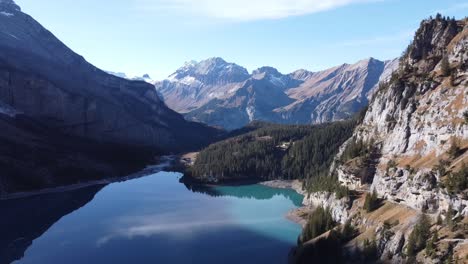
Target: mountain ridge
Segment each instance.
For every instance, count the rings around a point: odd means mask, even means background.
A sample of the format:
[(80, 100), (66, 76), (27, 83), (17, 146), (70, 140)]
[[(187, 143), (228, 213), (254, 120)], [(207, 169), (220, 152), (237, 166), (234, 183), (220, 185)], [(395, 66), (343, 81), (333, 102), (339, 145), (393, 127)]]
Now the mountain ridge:
[[(12, 0), (1, 0), (0, 5), (0, 126), (0, 139), (3, 143), (0, 158), (0, 163), (8, 173), (0, 176), (0, 193), (72, 183), (85, 179), (116, 175), (121, 167), (129, 167), (133, 170), (152, 160), (152, 154), (170, 153), (199, 148), (217, 137), (221, 131), (198, 123), (186, 121), (181, 115), (168, 108), (160, 98), (152, 85), (142, 81), (128, 80), (111, 75), (99, 69), (74, 52), (29, 15), (25, 14)], [(77, 175), (71, 176), (73, 171), (82, 171), (82, 176)], [(20, 150), (29, 155), (16, 155)]]
[[(220, 85), (213, 82), (207, 83), (196, 75), (190, 75), (190, 72), (195, 72), (198, 65), (210, 64), (213, 60), (219, 62), (218, 67), (231, 67), (236, 64), (226, 62), (220, 58), (211, 58), (202, 62), (189, 64), (190, 71), (184, 66), (171, 75), (169, 79), (155, 83), (156, 89), (168, 106), (185, 115), (186, 119), (225, 128), (229, 130), (241, 127), (252, 121), (256, 120), (288, 124), (310, 124), (341, 120), (349, 118), (365, 106), (373, 92), (381, 81), (388, 77), (398, 64), (398, 60), (379, 61), (373, 58), (364, 59), (354, 64), (343, 64), (323, 71), (313, 72), (305, 70), (298, 70), (288, 74), (282, 74), (275, 68), (267, 66), (261, 67), (248, 73), (246, 69), (240, 66), (242, 73), (242, 78), (234, 79), (224, 78)], [(259, 96), (270, 93), (266, 99)], [(204, 71), (205, 75), (210, 75), (211, 71)], [(218, 76), (219, 68), (213, 76)], [(184, 72), (184, 75), (178, 75), (177, 72)]]

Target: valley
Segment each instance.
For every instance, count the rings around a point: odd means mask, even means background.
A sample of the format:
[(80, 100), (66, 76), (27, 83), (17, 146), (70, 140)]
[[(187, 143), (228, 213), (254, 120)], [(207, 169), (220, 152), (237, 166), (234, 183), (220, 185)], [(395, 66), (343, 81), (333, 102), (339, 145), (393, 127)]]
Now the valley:
[(137, 75), (101, 70), (76, 53), (11, 0), (0, 0), (0, 232), (0, 263), (336, 263), (467, 263), (468, 254), (468, 19), (435, 15), (421, 21), (410, 43), (399, 58), (384, 60), (371, 58), (318, 71), (298, 70), (285, 74), (273, 67), (265, 66), (252, 71), (218, 57), (188, 62), (163, 81), (155, 81), (149, 74)]
[[(442, 261), (466, 261), (468, 248), (466, 227), (467, 211), (467, 165), (468, 85), (466, 76), (467, 54), (467, 19), (459, 21), (439, 16), (422, 21), (413, 41), (399, 60), (400, 64), (387, 81), (380, 84), (363, 114), (355, 119), (356, 125), (351, 126), (352, 136), (332, 132), (326, 126), (339, 126), (339, 123), (317, 125), (306, 131), (311, 138), (317, 138), (307, 143), (307, 136), (302, 138), (293, 132), (298, 128), (289, 127), (290, 136), (283, 139), (275, 129), (261, 129), (214, 144), (200, 152), (187, 172), (198, 180), (212, 183), (249, 178), (251, 171), (264, 171), (262, 180), (300, 180), (303, 186), (298, 191), (305, 194), (304, 207), (294, 212), (290, 218), (305, 225), (297, 246), (290, 254), (290, 263), (309, 263), (315, 261), (327, 263), (372, 263), (380, 261), (388, 263), (404, 263), (410, 261), (421, 263), (438, 263)], [(286, 183), (280, 181), (272, 185), (292, 187)], [(320, 126), (324, 128), (324, 135), (320, 136)], [(304, 145), (305, 152), (297, 152)], [(339, 143), (340, 138), (347, 142)]]

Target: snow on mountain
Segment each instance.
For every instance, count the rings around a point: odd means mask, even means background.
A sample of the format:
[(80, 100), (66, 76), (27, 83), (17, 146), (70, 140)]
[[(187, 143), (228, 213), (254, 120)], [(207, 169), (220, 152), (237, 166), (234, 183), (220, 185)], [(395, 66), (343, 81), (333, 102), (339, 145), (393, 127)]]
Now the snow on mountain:
[(212, 100), (225, 98), (234, 93), (250, 76), (246, 69), (236, 64), (227, 62), (221, 58), (215, 57), (198, 62), (194, 61), (186, 62), (182, 67), (178, 69), (165, 80), (155, 83), (156, 88), (165, 101), (169, 103), (173, 109), (181, 113), (187, 113), (202, 106)]
[(151, 78), (149, 74), (145, 74), (141, 76), (130, 76), (125, 73), (121, 72), (105, 71), (108, 73), (117, 77), (123, 78), (128, 80), (143, 81), (154, 85), (157, 82)]

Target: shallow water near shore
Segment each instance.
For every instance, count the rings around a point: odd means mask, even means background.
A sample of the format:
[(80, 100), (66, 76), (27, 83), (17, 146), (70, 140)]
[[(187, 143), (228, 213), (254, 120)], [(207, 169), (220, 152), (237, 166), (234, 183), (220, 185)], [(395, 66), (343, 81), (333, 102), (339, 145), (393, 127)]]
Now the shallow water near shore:
[(292, 190), (271, 188), (257, 184), (241, 186), (197, 187), (187, 186), (179, 182), (182, 173), (161, 172), (146, 177), (103, 186), (95, 186), (69, 192), (49, 194), (13, 200), (0, 201), (0, 210), (6, 214), (4, 220), (0, 220), (4, 236), (0, 240), (0, 263), (20, 259), (14, 263), (286, 263), (289, 250), (296, 244), (297, 237), (301, 231), (301, 226), (284, 218), (287, 212), (300, 206), (303, 197)]

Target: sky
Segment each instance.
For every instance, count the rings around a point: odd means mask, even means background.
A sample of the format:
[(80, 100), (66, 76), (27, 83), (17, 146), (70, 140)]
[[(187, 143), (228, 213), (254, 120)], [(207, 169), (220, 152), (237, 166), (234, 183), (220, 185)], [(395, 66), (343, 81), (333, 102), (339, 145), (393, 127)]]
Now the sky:
[(49, 0), (45, 1), (31, 0), (15, 0), (24, 12), (31, 15), (77, 53), (83, 56), (91, 63), (104, 70), (126, 73), (130, 75), (141, 75), (148, 73), (154, 79), (164, 79), (188, 61), (194, 60), (198, 61), (212, 57), (220, 57), (245, 67), (250, 71), (263, 66), (273, 66), (283, 73), (289, 73), (298, 69), (317, 71), (345, 63), (353, 63), (368, 57), (384, 60), (398, 57), (411, 40), (421, 20), (439, 12), (444, 15), (461, 19), (468, 14), (468, 0), (111, 0)]

